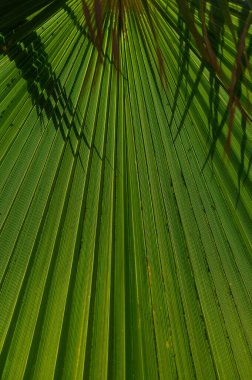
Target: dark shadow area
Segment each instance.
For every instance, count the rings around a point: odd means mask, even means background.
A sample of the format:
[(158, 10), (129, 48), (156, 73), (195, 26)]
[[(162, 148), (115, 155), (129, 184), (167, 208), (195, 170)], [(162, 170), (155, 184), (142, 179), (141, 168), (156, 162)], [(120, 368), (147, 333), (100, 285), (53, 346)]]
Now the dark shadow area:
[[(2, 31), (4, 38), (4, 43), (6, 47), (4, 54), (8, 56), (9, 60), (15, 62), (16, 67), (20, 70), (22, 78), (26, 80), (27, 84), (27, 90), (35, 107), (42, 126), (45, 126), (44, 117), (46, 115), (48, 119), (51, 119), (56, 130), (60, 130), (62, 136), (65, 142), (68, 139), (73, 155), (75, 155), (69, 136), (70, 129), (73, 129), (76, 137), (79, 141), (82, 137), (89, 149), (91, 148), (85, 136), (84, 131), (85, 126), (78, 115), (78, 108), (71, 102), (71, 96), (66, 93), (65, 89), (60, 80), (56, 75), (51, 65), (43, 43), (37, 33), (33, 31), (24, 38), (17, 41), (12, 37), (18, 33)], [(19, 26), (22, 30), (22, 25), (28, 25), (25, 19)], [(86, 51), (83, 51), (83, 58), (86, 54)], [(63, 123), (66, 127), (66, 129), (63, 128)]]
[(30, 23), (31, 26), (33, 23), (33, 29), (40, 24), (46, 21), (50, 17), (68, 1), (66, 0), (35, 0), (37, 1), (25, 0), (22, 1), (18, 0), (1, 0), (0, 5), (0, 33), (4, 30), (13, 30), (13, 26), (17, 27), (18, 25), (23, 23), (23, 20), (25, 20), (32, 15), (36, 14), (35, 15)]
[[(179, 69), (169, 125), (172, 127), (178, 102), (179, 95), (183, 86), (185, 106), (182, 113), (180, 122), (175, 135), (174, 140), (176, 140), (184, 125), (186, 118), (190, 112), (191, 104), (196, 96), (208, 119), (209, 133), (206, 140), (209, 144), (209, 149), (206, 160), (203, 165), (202, 171), (209, 159), (213, 160), (217, 142), (220, 141), (224, 148), (226, 142), (224, 130), (229, 123), (230, 114), (228, 103), (224, 111), (221, 96), (222, 84), (214, 71), (207, 62), (202, 61), (194, 79), (189, 75), (190, 54), (193, 49), (190, 40), (190, 34), (183, 20), (179, 15), (177, 25), (178, 34), (180, 39), (179, 48)], [(221, 2), (217, 0), (212, 0), (209, 4), (207, 23), (207, 33), (209, 41), (213, 51), (220, 61), (225, 58), (224, 43), (224, 27), (227, 28), (226, 21)], [(232, 133), (238, 137), (240, 146), (240, 152), (239, 156), (232, 155), (228, 156), (237, 172), (238, 190), (239, 197), (242, 182), (248, 189), (251, 184), (247, 182), (249, 173), (252, 163), (252, 153), (248, 153), (248, 144), (247, 129), (248, 121), (246, 117), (242, 117), (242, 121), (240, 126), (236, 124), (235, 128), (241, 128), (241, 131), (232, 130)], [(249, 2), (231, 1), (229, 6), (233, 5), (239, 19), (239, 27), (235, 29), (238, 43), (240, 41), (248, 15), (249, 9)], [(204, 104), (204, 101), (200, 99), (198, 87), (205, 67), (209, 74), (208, 104)], [(235, 96), (239, 99), (246, 99), (246, 94), (242, 94), (242, 83), (245, 87), (250, 85), (244, 75), (245, 70), (241, 70), (237, 79), (237, 84), (235, 88)], [(252, 52), (252, 35), (248, 41), (246, 51), (247, 58), (243, 53), (242, 60), (242, 66), (246, 68), (246, 58), (249, 62)], [(200, 1), (196, 0), (191, 0), (189, 4), (192, 14), (197, 18), (199, 18)], [(237, 5), (242, 6), (238, 12)], [(249, 154), (249, 164), (247, 164), (248, 156)], [(231, 62), (232, 66), (236, 62)]]
[[(211, 146), (207, 157), (213, 159), (214, 154), (217, 141), (221, 138), (223, 127), (228, 123), (229, 117), (228, 108), (222, 118), (221, 122), (218, 121), (218, 114), (220, 114), (220, 86), (219, 81), (215, 74), (210, 70), (209, 75), (210, 88), (209, 99), (209, 129), (211, 132)], [(221, 7), (218, 1), (211, 2), (210, 19), (208, 27), (208, 37), (214, 52), (221, 60), (223, 56), (223, 37), (225, 22), (225, 18)], [(240, 161), (235, 163), (238, 170), (237, 178), (238, 182), (238, 190), (237, 203), (239, 198), (241, 186), (241, 182), (245, 183), (246, 179), (247, 179), (251, 164), (249, 164), (247, 170), (245, 168), (245, 153), (247, 146), (247, 119), (242, 114), (240, 127), (242, 130), (242, 136), (240, 144)], [(237, 30), (237, 40), (239, 44), (247, 18), (249, 10), (249, 6), (247, 2), (242, 3), (238, 1), (239, 5), (242, 6), (241, 11), (237, 16), (239, 19), (239, 26)], [(244, 83), (244, 74), (245, 70), (242, 69), (239, 73), (236, 86), (234, 92), (238, 99), (241, 99), (242, 93), (242, 83)], [(246, 51), (247, 59), (249, 60), (251, 56), (252, 46), (252, 39), (251, 36)], [(242, 59), (242, 66), (244, 69), (247, 65), (244, 53)], [(252, 157), (252, 153), (249, 160), (251, 163)]]
[[(240, 190), (241, 181), (246, 182), (250, 169), (252, 161), (252, 151), (249, 158), (249, 162), (247, 171), (243, 177), (245, 169), (245, 151), (247, 144), (247, 120), (243, 115), (241, 127), (243, 132), (243, 136), (241, 144), (241, 149), (240, 153), (241, 157), (241, 164), (239, 169), (238, 178), (238, 185)], [(243, 7), (241, 13), (239, 17), (238, 37), (239, 39), (242, 35), (249, 10), (249, 2), (245, 1), (246, 6)], [(244, 54), (242, 57), (242, 64), (245, 68), (247, 65), (246, 59), (247, 59), (249, 62), (252, 54), (252, 36), (251, 34), (249, 41), (246, 51), (246, 58)], [(244, 80), (244, 72), (242, 71), (238, 80), (236, 89), (236, 93), (239, 99), (242, 94), (242, 84)], [(250, 105), (251, 108), (251, 102)]]

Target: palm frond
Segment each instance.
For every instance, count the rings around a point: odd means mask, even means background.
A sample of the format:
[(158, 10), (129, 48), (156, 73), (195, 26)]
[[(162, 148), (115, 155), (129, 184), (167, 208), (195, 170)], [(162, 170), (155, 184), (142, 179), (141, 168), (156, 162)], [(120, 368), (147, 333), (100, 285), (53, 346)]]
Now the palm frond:
[[(12, 5), (4, 0), (0, 7), (5, 13), (0, 18), (0, 266), (0, 371), (2, 379), (174, 379), (249, 379), (252, 372), (252, 276), (251, 182), (252, 142), (250, 113), (251, 105), (251, 11), (238, 1), (229, 1), (227, 14), (219, 13), (218, 2), (206, 2), (204, 15), (200, 10), (200, 1), (165, 0), (115, 2), (107, 0), (101, 14), (92, 1), (13, 1)], [(229, 158), (224, 151), (230, 129), (230, 116), (232, 120), (232, 136)], [(221, 72), (215, 69), (208, 50), (213, 52)], [(226, 89), (233, 82), (232, 103)]]

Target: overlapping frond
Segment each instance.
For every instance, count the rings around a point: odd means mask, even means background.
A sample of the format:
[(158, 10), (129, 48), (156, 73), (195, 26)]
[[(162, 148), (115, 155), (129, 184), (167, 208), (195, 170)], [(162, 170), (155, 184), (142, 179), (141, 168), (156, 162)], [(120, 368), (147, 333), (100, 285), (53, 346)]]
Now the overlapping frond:
[[(229, 134), (230, 98), (222, 79), (207, 60), (203, 60), (191, 30), (175, 0), (142, 1), (143, 13), (128, 5), (138, 2), (104, 2), (108, 9), (94, 11), (93, 2), (76, 0), (62, 1), (26, 1), (2, 4), (8, 17), (0, 17), (0, 186), (0, 371), (2, 379), (177, 379), (249, 379), (252, 372), (252, 261), (251, 154), (252, 146), (251, 121), (239, 108), (231, 115), (233, 124), (229, 159), (223, 150)], [(250, 52), (251, 28), (247, 28), (243, 41), (248, 51), (238, 55), (233, 35), (242, 35), (247, 18), (242, 3), (234, 2), (228, 5), (232, 23), (217, 21), (215, 2), (207, 2), (206, 20), (209, 39), (223, 73), (232, 82), (234, 62), (239, 58), (246, 69), (239, 73), (243, 78), (235, 83), (235, 97), (244, 109), (251, 109)], [(198, 31), (203, 36), (200, 12), (196, 2), (188, 2)], [(125, 6), (120, 17), (120, 4)]]

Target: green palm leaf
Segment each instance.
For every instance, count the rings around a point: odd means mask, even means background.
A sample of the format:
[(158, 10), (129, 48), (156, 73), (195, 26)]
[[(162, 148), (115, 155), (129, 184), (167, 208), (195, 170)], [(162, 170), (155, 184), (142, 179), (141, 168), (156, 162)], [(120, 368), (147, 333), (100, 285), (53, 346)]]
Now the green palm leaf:
[[(124, 2), (105, 2), (106, 8), (95, 16), (93, 2), (45, 0), (4, 2), (0, 6), (0, 252), (0, 371), (2, 379), (159, 379), (250, 379), (252, 371), (252, 299), (251, 146), (251, 42), (250, 9), (238, 1), (227, 2), (225, 12), (213, 2), (156, 1)], [(207, 7), (202, 17), (199, 5)], [(209, 33), (204, 35), (204, 22)], [(215, 67), (214, 58), (221, 70)]]

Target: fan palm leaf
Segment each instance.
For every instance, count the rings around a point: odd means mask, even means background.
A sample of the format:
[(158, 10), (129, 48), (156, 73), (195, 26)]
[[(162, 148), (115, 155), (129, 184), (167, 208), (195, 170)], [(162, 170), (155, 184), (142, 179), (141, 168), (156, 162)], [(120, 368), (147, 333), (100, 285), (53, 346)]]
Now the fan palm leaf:
[(0, 174), (0, 371), (2, 379), (177, 379), (250, 379), (252, 371), (252, 254), (251, 159), (252, 145), (251, 122), (251, 4), (239, 1), (225, 2), (223, 9), (216, 2), (172, 0), (134, 1), (83, 1), (31, 0), (4, 2), (0, 6)]

